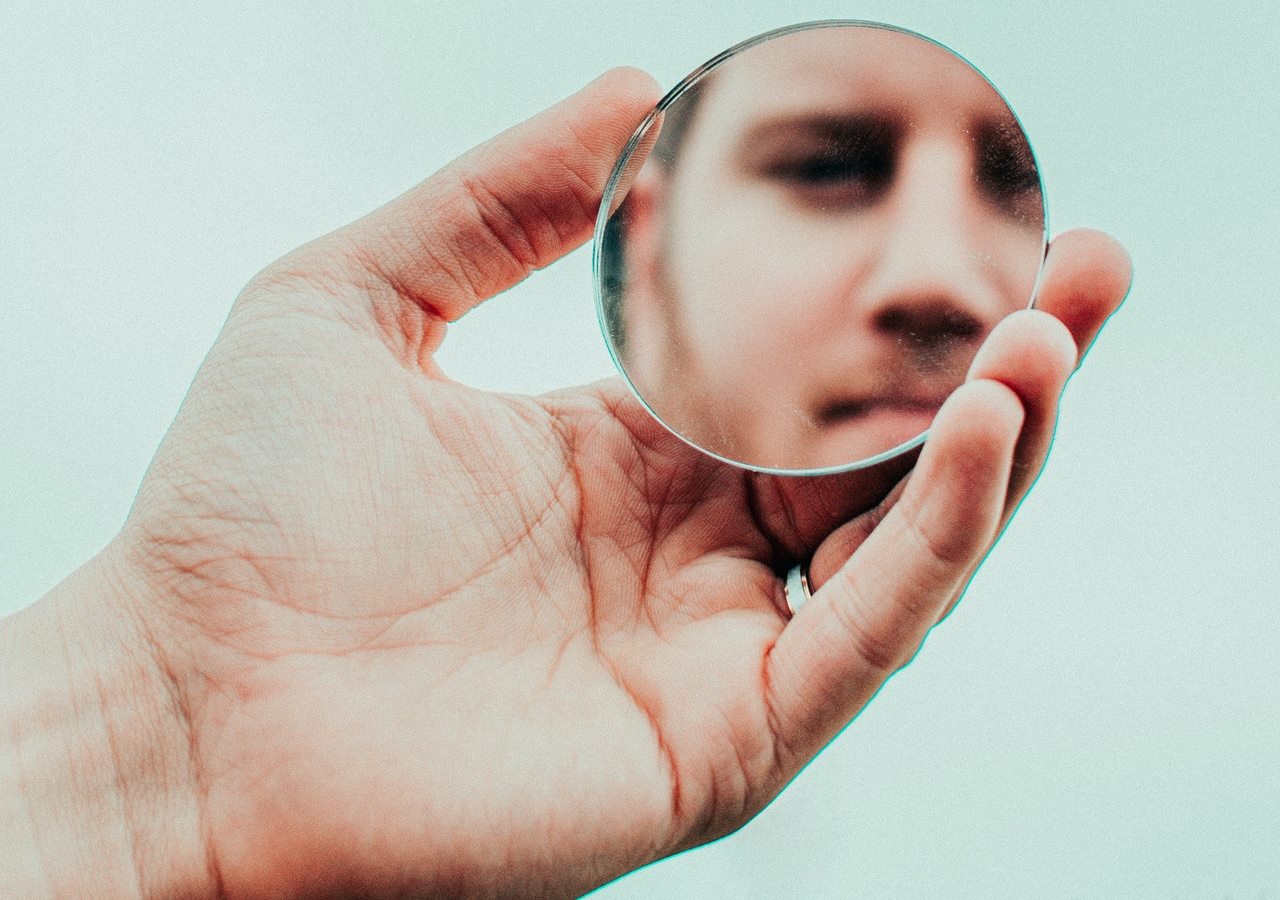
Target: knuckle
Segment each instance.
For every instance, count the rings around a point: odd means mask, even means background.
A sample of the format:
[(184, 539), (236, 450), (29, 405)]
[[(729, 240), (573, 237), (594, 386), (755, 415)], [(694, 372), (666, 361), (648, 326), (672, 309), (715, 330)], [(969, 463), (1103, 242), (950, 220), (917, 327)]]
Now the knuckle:
[(868, 605), (864, 595), (851, 577), (845, 576), (842, 585), (844, 596), (832, 606), (835, 617), (854, 652), (861, 661), (873, 671), (887, 675), (897, 670), (905, 660), (900, 629), (894, 627), (893, 622), (898, 616), (890, 616), (877, 623), (869, 622), (864, 612)]
[(980, 530), (977, 523), (968, 523), (951, 535), (941, 536), (933, 533), (924, 520), (917, 505), (903, 502), (899, 507), (902, 513), (906, 533), (924, 555), (930, 568), (944, 571), (968, 564), (976, 546), (980, 543), (979, 538)]

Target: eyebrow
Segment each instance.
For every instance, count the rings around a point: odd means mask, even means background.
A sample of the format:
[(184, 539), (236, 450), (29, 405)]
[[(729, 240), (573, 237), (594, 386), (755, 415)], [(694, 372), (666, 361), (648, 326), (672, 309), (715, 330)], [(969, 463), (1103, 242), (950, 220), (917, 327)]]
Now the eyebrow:
[(1013, 115), (1010, 113), (1004, 116), (996, 115), (977, 116), (970, 126), (970, 130), (978, 140), (1002, 142), (1010, 147), (1030, 154), (1029, 139)]
[(731, 156), (750, 164), (762, 162), (765, 158), (797, 141), (844, 143), (887, 138), (897, 140), (907, 125), (903, 116), (888, 110), (868, 110), (839, 114), (818, 111), (774, 114), (752, 124), (733, 141)]

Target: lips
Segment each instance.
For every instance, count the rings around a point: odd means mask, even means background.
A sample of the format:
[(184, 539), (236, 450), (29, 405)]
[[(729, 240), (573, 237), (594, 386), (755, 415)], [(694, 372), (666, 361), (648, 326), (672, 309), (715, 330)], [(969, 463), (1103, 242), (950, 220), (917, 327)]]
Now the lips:
[(949, 372), (933, 378), (903, 366), (897, 357), (886, 360), (864, 354), (846, 366), (833, 366), (824, 372), (824, 383), (814, 385), (807, 407), (812, 437), (810, 455), (814, 467), (833, 466), (869, 459), (911, 442), (929, 430), (941, 405), (963, 379), (962, 375), (951, 377)]
[(916, 416), (933, 415), (946, 397), (887, 394), (871, 396), (837, 398), (820, 405), (815, 418), (820, 427), (831, 426), (868, 419), (882, 413)]
[(888, 393), (882, 394), (838, 397), (820, 405), (814, 418), (817, 432), (812, 451), (815, 467), (838, 465), (871, 458), (903, 445), (924, 433), (930, 428), (943, 397)]

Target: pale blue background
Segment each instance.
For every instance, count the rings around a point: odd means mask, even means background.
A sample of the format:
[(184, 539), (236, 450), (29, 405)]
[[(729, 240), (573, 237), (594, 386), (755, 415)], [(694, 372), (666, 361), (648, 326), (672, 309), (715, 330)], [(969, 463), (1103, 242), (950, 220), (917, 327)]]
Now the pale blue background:
[[(1031, 133), (1046, 176), (1053, 230), (1096, 224), (1129, 245), (1139, 273), (1130, 299), (1067, 392), (1057, 446), (1046, 474), (954, 617), (935, 633), (923, 654), (773, 806), (736, 836), (623, 879), (602, 897), (1021, 897), (1280, 898), (1280, 492), (1279, 313), (1278, 4), (958, 3), (954, 2), (676, 3), (237, 5), (218, 13), (157, 6), (96, 11), (7, 4), (0, 31), (0, 612), (32, 601), (107, 541), (122, 521), (145, 466), (239, 287), (273, 257), (378, 205), (485, 137), (564, 96), (612, 64), (639, 64), (669, 85), (720, 48), (789, 21), (836, 16), (888, 20), (929, 34), (969, 56), (1003, 89)], [(588, 255), (582, 251), (471, 315), (452, 331), (442, 362), (455, 377), (491, 388), (536, 391), (605, 375), (610, 365), (594, 325)]]

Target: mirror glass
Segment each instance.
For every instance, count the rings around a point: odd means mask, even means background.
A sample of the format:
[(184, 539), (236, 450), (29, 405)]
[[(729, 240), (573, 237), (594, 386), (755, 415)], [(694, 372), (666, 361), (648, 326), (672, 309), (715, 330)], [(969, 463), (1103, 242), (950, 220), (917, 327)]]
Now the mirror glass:
[(979, 344), (1000, 318), (1030, 304), (1046, 245), (1046, 218), (1038, 170), (1029, 142), (1007, 102), (976, 68), (948, 49), (915, 33), (871, 23), (820, 22), (774, 31), (738, 45), (701, 67), (667, 95), (639, 128), (609, 179), (597, 224), (594, 256), (599, 317), (612, 354), (640, 400), (673, 432), (705, 452), (750, 469), (791, 473), (836, 471), (874, 464), (919, 444), (940, 404), (962, 380)]

